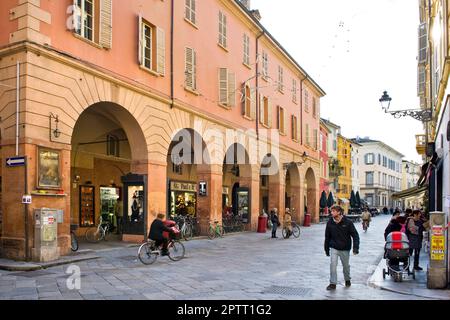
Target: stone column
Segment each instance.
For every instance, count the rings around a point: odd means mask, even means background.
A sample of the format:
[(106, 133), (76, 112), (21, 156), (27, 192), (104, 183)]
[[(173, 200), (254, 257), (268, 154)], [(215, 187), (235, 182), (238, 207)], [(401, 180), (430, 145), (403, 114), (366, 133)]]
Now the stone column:
[(197, 182), (204, 181), (207, 185), (207, 196), (203, 197), (198, 196), (197, 201), (197, 218), (200, 224), (200, 229), (202, 234), (206, 234), (208, 230), (210, 221), (218, 221), (222, 225), (222, 192), (223, 176), (222, 165), (197, 165)]

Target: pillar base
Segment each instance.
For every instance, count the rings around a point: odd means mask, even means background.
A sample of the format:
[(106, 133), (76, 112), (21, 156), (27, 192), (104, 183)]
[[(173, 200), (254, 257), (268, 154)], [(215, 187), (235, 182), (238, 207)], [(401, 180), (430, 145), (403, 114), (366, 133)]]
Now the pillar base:
[(428, 267), (427, 274), (427, 288), (430, 289), (446, 289), (448, 285), (447, 281), (446, 272), (446, 268), (442, 268)]
[(60, 251), (59, 247), (43, 247), (39, 248), (33, 248), (32, 251), (32, 261), (37, 262), (48, 262), (58, 260), (60, 257)]

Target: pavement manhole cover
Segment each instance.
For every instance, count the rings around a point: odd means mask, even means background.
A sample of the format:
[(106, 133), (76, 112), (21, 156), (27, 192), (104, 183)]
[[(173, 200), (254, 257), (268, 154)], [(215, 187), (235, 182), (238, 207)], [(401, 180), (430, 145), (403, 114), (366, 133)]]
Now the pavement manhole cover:
[(276, 286), (272, 286), (267, 288), (261, 293), (266, 294), (277, 294), (281, 295), (300, 296), (305, 297), (311, 294), (312, 290), (313, 289), (307, 288), (296, 288), (288, 287)]

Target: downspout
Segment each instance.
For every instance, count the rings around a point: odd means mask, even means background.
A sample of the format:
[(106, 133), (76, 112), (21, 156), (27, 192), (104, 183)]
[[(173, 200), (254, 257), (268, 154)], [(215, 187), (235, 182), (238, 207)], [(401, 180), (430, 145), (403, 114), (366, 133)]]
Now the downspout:
[(309, 76), (304, 76), (306, 77), (302, 79), (300, 83), (300, 129), (301, 133), (300, 138), (300, 143), (302, 147), (303, 145), (303, 83), (308, 77)]
[(256, 38), (256, 69), (255, 67), (256, 73), (256, 89), (255, 93), (256, 99), (256, 118), (255, 116), (256, 124), (256, 130), (257, 140), (259, 140), (259, 117), (260, 111), (261, 105), (260, 107), (259, 88), (259, 39), (265, 34), (265, 30), (263, 30)]
[(16, 88), (16, 154), (14, 155), (18, 156), (19, 154), (19, 127), (20, 107), (20, 63), (21, 62), (17, 61), (17, 69)]
[(171, 99), (171, 103), (170, 108), (174, 108), (174, 0), (171, 0), (171, 22), (170, 43), (170, 47), (171, 45), (170, 52), (170, 70), (171, 68), (170, 74), (171, 72), (170, 79), (170, 88), (171, 92), (170, 95)]

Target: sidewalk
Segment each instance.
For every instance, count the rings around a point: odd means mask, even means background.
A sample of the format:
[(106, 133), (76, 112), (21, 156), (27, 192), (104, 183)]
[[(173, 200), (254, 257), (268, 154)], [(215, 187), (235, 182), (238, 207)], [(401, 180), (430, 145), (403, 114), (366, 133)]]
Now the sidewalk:
[[(405, 276), (403, 282), (396, 282), (388, 275), (386, 275), (386, 279), (383, 279), (383, 268), (387, 270), (386, 260), (382, 258), (373, 275), (368, 279), (368, 285), (375, 288), (408, 295), (412, 295), (429, 299), (446, 300), (450, 300), (450, 289), (427, 289), (427, 282), (428, 254), (421, 252), (419, 265), (423, 268), (423, 271), (415, 271), (415, 280), (412, 279), (412, 276)], [(413, 261), (413, 257), (411, 257), (411, 262)]]

